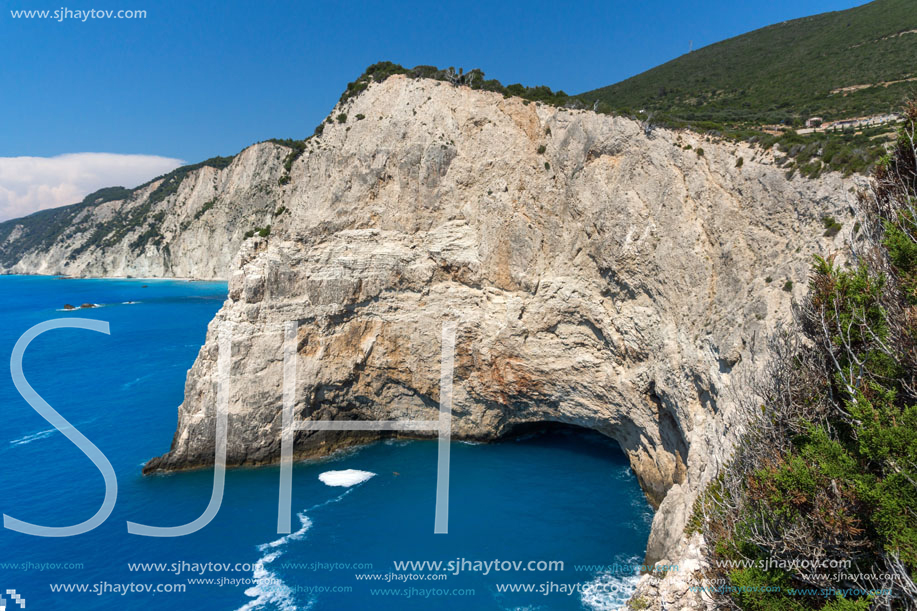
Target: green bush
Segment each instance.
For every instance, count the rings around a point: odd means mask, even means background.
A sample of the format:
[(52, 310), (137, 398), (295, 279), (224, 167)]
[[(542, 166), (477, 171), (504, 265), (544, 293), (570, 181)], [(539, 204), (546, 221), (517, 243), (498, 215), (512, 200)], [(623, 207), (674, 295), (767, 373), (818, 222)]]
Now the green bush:
[[(917, 230), (911, 210), (917, 199), (917, 156), (908, 142), (875, 170), (872, 191), (859, 199), (866, 226), (860, 251), (868, 254), (842, 267), (829, 258), (815, 257), (805, 303), (799, 308), (800, 324), (773, 341), (774, 366), (755, 395), (765, 399), (746, 431), (732, 460), (699, 498), (689, 525), (707, 539), (710, 567), (723, 567), (722, 560), (810, 559), (813, 551), (826, 560), (853, 560), (859, 589), (891, 588), (873, 595), (826, 598), (815, 593), (822, 588), (850, 588), (852, 582), (829, 571), (814, 582), (809, 570), (767, 568), (713, 569), (710, 575), (727, 581), (722, 596), (731, 600), (723, 606), (748, 610), (820, 610), (912, 609), (917, 601), (912, 589), (917, 573), (917, 445), (917, 394), (912, 383), (917, 375), (917, 320), (912, 311), (917, 302)], [(917, 106), (910, 106), (908, 129), (917, 128)], [(823, 217), (825, 231), (839, 227), (836, 218)], [(901, 567), (893, 581), (882, 577), (898, 562)], [(774, 587), (779, 591), (762, 592), (762, 587)]]
[(256, 227), (253, 229), (248, 231), (244, 234), (244, 238), (247, 239), (251, 238), (257, 235), (261, 237), (268, 237), (271, 232), (271, 227), (272, 226), (268, 225), (264, 227)]
[(549, 87), (543, 86), (528, 87), (517, 83), (505, 87), (496, 79), (486, 79), (483, 71), (477, 68), (465, 72), (460, 67), (457, 73), (454, 68), (440, 69), (434, 66), (420, 65), (410, 69), (391, 62), (379, 62), (368, 67), (364, 73), (354, 81), (348, 84), (340, 99), (339, 104), (345, 103), (367, 89), (370, 84), (383, 82), (392, 75), (403, 74), (410, 78), (427, 78), (471, 87), (473, 89), (501, 93), (506, 97), (518, 96), (529, 102), (539, 102), (556, 106), (563, 106), (570, 103), (578, 107), (584, 107), (584, 104), (562, 91), (552, 91)]
[(822, 220), (824, 229), (823, 235), (827, 237), (832, 237), (838, 234), (842, 228), (842, 224), (836, 221), (833, 217), (829, 216), (825, 216)]
[(337, 115), (336, 119), (338, 123), (345, 123), (347, 120), (347, 114), (345, 113), (341, 113)]
[(644, 599), (639, 597), (635, 597), (627, 601), (626, 608), (632, 611), (643, 611), (650, 608), (650, 603)]
[(293, 163), (301, 156), (305, 153), (309, 139), (300, 140), (286, 139), (275, 139), (277, 138), (266, 141), (292, 149), (285, 158), (283, 164), (284, 169), (289, 173), (291, 171)]
[(208, 201), (195, 213), (194, 218), (196, 220), (202, 216), (208, 211), (213, 208), (216, 202), (215, 198)]

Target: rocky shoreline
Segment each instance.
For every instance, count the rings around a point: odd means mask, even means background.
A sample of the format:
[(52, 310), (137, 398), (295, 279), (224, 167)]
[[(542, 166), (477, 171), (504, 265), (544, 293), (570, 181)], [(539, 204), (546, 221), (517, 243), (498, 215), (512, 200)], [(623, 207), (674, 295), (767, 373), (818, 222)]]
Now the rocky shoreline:
[[(822, 217), (850, 218), (845, 196), (852, 183), (832, 174), (819, 181), (787, 180), (769, 154), (741, 145), (706, 141), (693, 134), (657, 130), (649, 135), (634, 121), (539, 105), (431, 81), (392, 77), (334, 112), (368, 119), (326, 126), (322, 137), (291, 165), (284, 221), (274, 225), (270, 237), (246, 239), (233, 264), (227, 303), (210, 326), (207, 341), (189, 375), (171, 452), (148, 463), (146, 472), (207, 465), (212, 455), (216, 328), (225, 322), (234, 328), (228, 460), (231, 465), (264, 464), (278, 459), (283, 322), (299, 321), (296, 417), (337, 420), (431, 418), (438, 404), (438, 329), (445, 320), (457, 320), (454, 439), (495, 440), (519, 425), (560, 422), (597, 430), (619, 442), (657, 513), (647, 551), (648, 561), (664, 560), (681, 549), (684, 524), (697, 491), (727, 456), (738, 427), (732, 406), (741, 382), (766, 360), (766, 336), (788, 317), (794, 290), (804, 290), (811, 253), (829, 250), (847, 235), (823, 236)], [(317, 456), (373, 436), (301, 431), (294, 442), (298, 456)]]
[[(264, 142), (243, 151), (224, 169), (204, 167), (187, 175), (172, 195), (150, 207), (160, 217), (161, 238), (135, 249), (136, 237), (75, 253), (84, 238), (25, 255), (7, 270), (79, 275), (215, 276), (229, 279), (229, 298), (208, 329), (207, 340), (188, 375), (170, 452), (147, 463), (145, 474), (212, 465), (218, 329), (225, 323), (232, 327), (228, 465), (261, 465), (279, 460), (284, 322), (298, 321), (296, 416), (301, 419), (380, 420), (435, 418), (439, 397), (439, 336), (443, 322), (457, 321), (453, 439), (492, 441), (520, 427), (562, 422), (598, 431), (619, 442), (656, 513), (646, 555), (648, 563), (688, 558), (698, 543), (685, 540), (684, 527), (697, 493), (727, 458), (741, 426), (734, 408), (744, 384), (768, 359), (766, 338), (790, 316), (792, 299), (804, 291), (811, 255), (839, 249), (853, 224), (847, 200), (854, 182), (831, 173), (815, 181), (787, 177), (769, 151), (641, 125), (628, 119), (542, 105), (436, 81), (393, 76), (335, 108), (332, 121), (293, 158), (285, 146)], [(314, 457), (377, 438), (371, 433), (298, 432), (296, 456)], [(684, 589), (674, 576), (643, 578), (640, 593)], [(140, 193), (134, 201), (106, 203), (85, 213), (100, 219), (145, 201)], [(836, 235), (825, 236), (821, 219), (830, 215), (845, 227)], [(270, 226), (264, 237), (251, 229)]]

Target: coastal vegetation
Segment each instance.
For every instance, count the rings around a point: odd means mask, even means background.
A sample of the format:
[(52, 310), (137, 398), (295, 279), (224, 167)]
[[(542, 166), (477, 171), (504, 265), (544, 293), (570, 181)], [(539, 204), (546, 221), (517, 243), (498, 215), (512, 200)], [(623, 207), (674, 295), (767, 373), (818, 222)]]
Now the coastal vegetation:
[[(368, 67), (360, 77), (348, 84), (339, 101), (344, 103), (358, 95), (374, 82), (381, 82), (394, 75), (404, 75), (410, 78), (428, 78), (475, 89), (499, 93), (506, 97), (520, 97), (525, 102), (535, 102), (572, 109), (589, 109), (599, 113), (626, 116), (642, 122), (649, 134), (655, 126), (676, 129), (689, 129), (714, 139), (748, 143), (766, 150), (774, 149), (778, 154), (778, 160), (790, 177), (797, 173), (808, 178), (816, 178), (824, 171), (837, 171), (847, 175), (868, 172), (885, 152), (888, 144), (889, 127), (883, 125), (861, 128), (840, 128), (801, 134), (793, 128), (801, 125), (801, 121), (787, 121), (776, 129), (767, 129), (759, 120), (726, 121), (720, 117), (682, 113), (676, 108), (657, 109), (647, 105), (630, 106), (616, 97), (612, 102), (605, 96), (597, 96), (590, 93), (573, 96), (542, 86), (527, 87), (517, 83), (505, 86), (495, 79), (486, 79), (483, 71), (477, 68), (466, 72), (461, 68), (440, 69), (433, 66), (419, 66), (409, 69), (391, 62), (379, 62)], [(305, 150), (308, 140), (270, 140), (291, 148), (288, 159), (292, 164)], [(320, 136), (325, 128), (323, 123), (316, 128), (315, 136)], [(878, 111), (885, 107), (875, 106), (871, 110)]]
[[(909, 104), (892, 153), (882, 159), (873, 173), (871, 187), (859, 195), (862, 217), (845, 264), (832, 255), (814, 258), (806, 300), (798, 306), (794, 327), (783, 329), (772, 341), (772, 365), (753, 390), (760, 399), (744, 405), (749, 424), (732, 460), (699, 498), (688, 530), (703, 533), (708, 551), (707, 580), (730, 585), (715, 596), (724, 608), (755, 610), (799, 610), (914, 609), (917, 602), (917, 387), (917, 104)], [(824, 218), (826, 232), (839, 228), (834, 218)]]
[(916, 88), (913, 60), (917, 51), (917, 15), (912, 0), (878, 0), (849, 10), (825, 13), (775, 24), (692, 51), (669, 62), (618, 83), (579, 95), (590, 104), (597, 101), (617, 109), (638, 109), (693, 123), (710, 122), (725, 125), (750, 125), (781, 124), (791, 127), (802, 127), (807, 119), (816, 116), (827, 120), (889, 112), (898, 109)]
[(913, 58), (917, 55), (917, 14), (910, 0), (878, 0), (844, 11), (826, 13), (776, 24), (698, 49), (624, 81), (575, 96), (589, 108), (636, 118), (662, 127), (690, 129), (717, 137), (753, 143), (768, 149), (775, 146), (782, 154), (789, 176), (797, 173), (813, 179), (824, 171), (838, 171), (845, 174), (868, 173), (893, 138), (894, 127), (887, 125), (857, 126), (846, 124), (800, 135), (809, 118), (815, 123), (889, 114), (900, 107), (917, 89)]

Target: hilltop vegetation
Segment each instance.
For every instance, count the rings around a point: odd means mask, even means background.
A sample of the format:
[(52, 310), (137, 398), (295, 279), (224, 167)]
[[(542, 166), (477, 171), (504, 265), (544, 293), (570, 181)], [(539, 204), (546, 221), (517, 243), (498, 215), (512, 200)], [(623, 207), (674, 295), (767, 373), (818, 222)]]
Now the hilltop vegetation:
[[(701, 48), (622, 82), (575, 96), (599, 112), (619, 113), (669, 128), (687, 128), (719, 137), (778, 147), (788, 173), (815, 177), (826, 169), (848, 174), (867, 172), (886, 151), (891, 131), (885, 127), (832, 130), (803, 135), (796, 132), (810, 118), (818, 116), (828, 121), (895, 112), (917, 92), (917, 11), (912, 0), (877, 0), (846, 11), (827, 13), (776, 24)], [(783, 126), (785, 133), (765, 130), (765, 126)]]
[[(808, 134), (801, 134), (789, 127), (782, 133), (765, 132), (757, 122), (725, 122), (710, 120), (705, 106), (701, 106), (703, 113), (660, 112), (642, 107), (635, 111), (632, 107), (615, 105), (594, 97), (591, 93), (575, 96), (543, 86), (525, 86), (518, 83), (506, 85), (495, 79), (487, 79), (479, 67), (466, 72), (452, 68), (442, 69), (432, 66), (418, 66), (409, 69), (391, 62), (379, 62), (368, 67), (360, 77), (348, 84), (339, 101), (343, 103), (358, 95), (374, 82), (381, 82), (394, 75), (404, 75), (410, 78), (428, 78), (501, 94), (505, 97), (521, 97), (526, 103), (533, 102), (578, 109), (590, 108), (598, 113), (624, 115), (644, 122), (649, 131), (656, 126), (678, 129), (691, 129), (717, 138), (749, 142), (767, 149), (776, 147), (778, 160), (790, 177), (797, 173), (813, 179), (825, 171), (838, 171), (847, 175), (867, 172), (886, 151), (888, 127), (873, 127), (856, 131), (852, 129)], [(331, 115), (315, 129), (313, 136), (302, 140), (270, 140), (291, 149), (287, 162), (288, 167), (303, 153), (310, 138), (321, 136), (325, 124), (333, 121)], [(347, 120), (346, 114), (340, 114), (337, 120)], [(793, 125), (799, 121), (787, 120)], [(697, 116), (708, 117), (701, 121)]]
[[(627, 80), (579, 95), (585, 102), (605, 104), (616, 110), (641, 109), (672, 119), (695, 122), (708, 121), (732, 125), (783, 124), (800, 127), (807, 118), (815, 116), (833, 119), (897, 111), (917, 88), (917, 81), (905, 81), (917, 76), (917, 9), (912, 0), (877, 0), (861, 7), (783, 22), (701, 48)], [(842, 88), (859, 88), (845, 92)]]
[(340, 102), (344, 102), (361, 92), (372, 82), (381, 82), (393, 75), (401, 74), (411, 78), (425, 78), (447, 82), (457, 85), (466, 85), (473, 89), (501, 93), (506, 97), (517, 96), (529, 101), (540, 102), (557, 106), (564, 105), (572, 101), (569, 95), (562, 91), (553, 92), (547, 85), (528, 87), (518, 83), (505, 86), (497, 79), (486, 79), (483, 71), (478, 67), (466, 73), (460, 67), (457, 72), (454, 68), (440, 69), (434, 66), (422, 65), (409, 69), (394, 63), (386, 61), (370, 65), (359, 78), (349, 84), (341, 97)]

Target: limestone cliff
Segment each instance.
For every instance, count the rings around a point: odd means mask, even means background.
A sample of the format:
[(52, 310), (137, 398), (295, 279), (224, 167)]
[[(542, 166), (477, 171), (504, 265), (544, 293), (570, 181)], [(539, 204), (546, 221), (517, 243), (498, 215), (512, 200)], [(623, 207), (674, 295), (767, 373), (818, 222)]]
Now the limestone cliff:
[(289, 151), (284, 147), (264, 142), (248, 148), (233, 158), (218, 158), (182, 168), (134, 189), (108, 188), (92, 194), (79, 204), (40, 212), (25, 218), (0, 223), (0, 272), (88, 277), (177, 277), (226, 280), (234, 256), (238, 251), (247, 231), (269, 224), (282, 193), (277, 183), (283, 171), (282, 162)]
[[(725, 458), (738, 431), (734, 407), (743, 383), (767, 358), (765, 338), (790, 315), (791, 299), (804, 290), (811, 254), (839, 248), (849, 228), (850, 181), (832, 173), (814, 181), (787, 177), (769, 151), (708, 140), (694, 133), (646, 129), (634, 121), (538, 104), (437, 81), (393, 76), (338, 106), (320, 136), (309, 139), (298, 157), (280, 144), (255, 144), (232, 159), (183, 169), (129, 192), (114, 190), (65, 209), (0, 224), (0, 271), (8, 273), (227, 278), (230, 296), (214, 321), (187, 381), (171, 452), (148, 463), (146, 472), (207, 466), (213, 462), (217, 336), (222, 321), (233, 322), (228, 460), (233, 465), (264, 464), (279, 459), (283, 323), (299, 321), (296, 410), (299, 419), (435, 419), (438, 401), (440, 328), (444, 321), (457, 321), (453, 436), (488, 441), (530, 424), (560, 422), (595, 429), (620, 442), (656, 512), (646, 559), (684, 557), (683, 527), (695, 494)], [(371, 438), (379, 433), (299, 432), (296, 438), (297, 456), (313, 456)], [(845, 224), (839, 236), (825, 237), (821, 220), (828, 214)], [(270, 224), (269, 237), (245, 236)]]
[[(147, 472), (204, 466), (213, 462), (217, 332), (221, 321), (234, 323), (228, 463), (248, 466), (276, 461), (279, 456), (283, 322), (299, 322), (297, 417), (329, 419), (435, 419), (438, 399), (440, 326), (446, 320), (458, 321), (453, 432), (457, 438), (491, 440), (529, 423), (562, 422), (598, 430), (621, 443), (649, 499), (659, 507), (646, 556), (652, 561), (675, 554), (694, 494), (724, 458), (737, 431), (732, 408), (743, 378), (767, 359), (765, 337), (789, 315), (792, 296), (803, 292), (811, 254), (839, 248), (844, 235), (825, 237), (821, 218), (830, 214), (849, 227), (849, 181), (830, 174), (817, 181), (787, 178), (769, 152), (661, 129), (647, 133), (636, 121), (541, 105), (435, 81), (394, 76), (334, 110), (336, 118), (283, 173), (283, 148), (265, 144), (248, 150), (227, 169), (198, 179), (209, 186), (195, 201), (215, 196), (220, 205), (244, 202), (260, 183), (268, 189), (271, 206), (287, 209), (273, 218), (270, 237), (245, 240), (231, 267), (229, 299), (210, 326), (207, 341), (188, 376), (171, 452), (148, 463)], [(375, 433), (300, 432), (295, 439), (298, 456), (318, 455), (371, 437)], [(179, 196), (172, 206), (194, 206)]]

